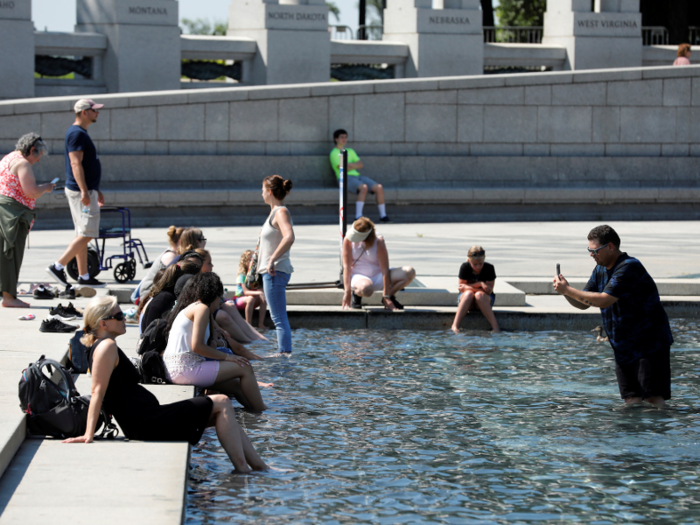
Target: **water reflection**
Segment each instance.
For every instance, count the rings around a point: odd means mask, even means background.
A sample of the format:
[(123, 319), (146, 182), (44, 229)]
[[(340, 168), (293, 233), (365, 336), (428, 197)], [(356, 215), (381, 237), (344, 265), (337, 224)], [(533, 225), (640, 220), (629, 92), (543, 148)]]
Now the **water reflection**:
[(235, 477), (213, 431), (193, 452), (186, 523), (250, 522), (283, 523), (528, 523), (532, 521), (610, 523), (662, 520), (671, 523), (696, 523), (700, 504), (697, 459), (700, 452), (700, 412), (696, 407), (700, 369), (700, 327), (692, 321), (673, 323), (675, 341), (672, 355), (673, 397), (671, 410), (639, 409), (621, 411), (609, 344), (596, 342), (591, 333), (514, 333), (492, 336), (481, 333), (456, 336), (443, 332), (298, 330), (294, 334), (295, 356), (290, 360), (274, 360), (257, 367), (259, 376), (276, 384), (263, 392), (270, 410), (260, 416), (239, 412), (239, 418), (268, 464), (285, 471)]

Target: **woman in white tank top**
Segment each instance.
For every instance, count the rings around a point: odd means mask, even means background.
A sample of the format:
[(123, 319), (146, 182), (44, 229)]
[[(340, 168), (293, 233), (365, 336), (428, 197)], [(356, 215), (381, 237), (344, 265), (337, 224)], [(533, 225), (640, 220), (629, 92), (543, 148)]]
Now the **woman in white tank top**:
[(383, 292), (382, 303), (387, 310), (403, 309), (402, 305), (397, 301), (395, 294), (407, 286), (415, 279), (416, 273), (412, 266), (405, 266), (398, 268), (390, 268), (388, 254), (383, 237), (376, 235), (374, 223), (366, 217), (362, 217), (354, 222), (352, 227), (343, 240), (342, 249), (344, 289), (345, 291), (342, 304), (343, 309), (362, 309), (362, 297), (371, 297), (375, 290), (382, 288)]
[[(266, 410), (253, 369), (248, 360), (242, 357), (224, 352), (209, 344), (211, 332), (212, 315), (219, 305), (224, 292), (223, 284), (215, 273), (196, 274), (188, 284), (193, 297), (197, 299), (194, 303), (184, 300), (178, 303), (170, 316), (165, 331), (168, 341), (163, 357), (168, 379), (174, 384), (193, 385), (205, 388), (211, 388), (231, 397), (235, 396), (244, 407), (259, 411)], [(228, 333), (221, 331), (221, 335), (232, 342)], [(184, 290), (179, 299), (184, 298)]]
[(286, 309), (286, 287), (293, 271), (289, 255), (290, 249), (295, 239), (290, 212), (283, 204), (284, 199), (292, 188), (292, 182), (277, 175), (272, 175), (264, 179), (262, 187), (262, 195), (265, 202), (272, 209), (263, 226), (260, 237), (258, 273), (262, 274), (264, 292), (277, 333), (279, 355), (289, 355), (292, 351), (292, 337)]

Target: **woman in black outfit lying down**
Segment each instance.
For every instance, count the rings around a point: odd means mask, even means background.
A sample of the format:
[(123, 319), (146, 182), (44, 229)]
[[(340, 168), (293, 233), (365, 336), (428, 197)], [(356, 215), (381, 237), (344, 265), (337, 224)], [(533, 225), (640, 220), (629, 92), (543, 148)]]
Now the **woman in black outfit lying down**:
[(237, 471), (266, 470), (267, 466), (258, 454), (244, 431), (237, 421), (231, 401), (225, 395), (201, 396), (161, 406), (156, 397), (138, 383), (139, 374), (124, 353), (117, 346), (115, 338), (126, 332), (125, 318), (114, 296), (93, 298), (84, 312), (85, 334), (81, 341), (90, 349), (88, 357), (92, 376), (91, 400), (88, 412), (87, 430), (83, 436), (67, 439), (63, 443), (92, 443), (101, 406), (114, 416), (128, 439), (148, 441), (187, 441), (193, 445), (197, 443), (206, 427), (214, 426), (220, 441)]

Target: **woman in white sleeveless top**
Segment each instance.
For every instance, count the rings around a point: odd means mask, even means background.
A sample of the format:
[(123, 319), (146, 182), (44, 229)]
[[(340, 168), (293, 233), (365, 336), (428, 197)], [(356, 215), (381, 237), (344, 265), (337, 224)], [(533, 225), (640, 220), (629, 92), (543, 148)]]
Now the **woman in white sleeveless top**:
[(358, 309), (362, 308), (361, 297), (371, 297), (376, 289), (383, 289), (382, 303), (387, 310), (404, 309), (394, 295), (407, 286), (415, 279), (416, 273), (412, 267), (390, 268), (387, 248), (383, 237), (376, 235), (374, 223), (366, 217), (362, 217), (354, 222), (352, 227), (344, 239), (342, 247), (344, 294), (342, 305), (343, 309), (353, 308)]
[[(256, 377), (248, 360), (242, 357), (224, 352), (210, 343), (212, 315), (219, 305), (224, 292), (223, 284), (217, 275), (212, 272), (194, 275), (188, 284), (197, 301), (189, 304), (187, 300), (179, 303), (170, 316), (165, 331), (168, 340), (163, 359), (168, 380), (175, 384), (192, 385), (204, 388), (211, 388), (229, 396), (234, 396), (244, 407), (259, 411), (267, 409), (261, 395)], [(232, 340), (226, 331), (219, 331), (232, 345)], [(185, 294), (183, 290), (179, 299)]]
[(286, 287), (293, 271), (289, 256), (289, 251), (295, 239), (290, 211), (283, 204), (284, 199), (292, 188), (292, 182), (277, 175), (272, 175), (264, 179), (262, 187), (262, 196), (266, 204), (270, 205), (271, 211), (263, 226), (260, 237), (258, 273), (262, 274), (265, 298), (269, 306), (271, 317), (276, 327), (279, 353), (289, 355), (292, 351), (292, 343), (291, 332), (286, 309)]

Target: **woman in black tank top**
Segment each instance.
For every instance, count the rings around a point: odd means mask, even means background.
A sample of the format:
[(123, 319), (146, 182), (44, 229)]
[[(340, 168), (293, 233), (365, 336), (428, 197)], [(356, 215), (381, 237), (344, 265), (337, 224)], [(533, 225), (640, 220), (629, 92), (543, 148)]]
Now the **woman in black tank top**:
[(238, 423), (230, 399), (223, 395), (201, 396), (161, 406), (156, 397), (139, 384), (139, 374), (128, 358), (116, 344), (115, 338), (126, 332), (125, 317), (117, 303), (115, 296), (93, 298), (84, 313), (85, 334), (82, 343), (91, 346), (88, 357), (92, 374), (92, 392), (85, 435), (65, 440), (64, 443), (91, 443), (101, 407), (114, 416), (127, 438), (146, 441), (187, 441), (193, 445), (197, 443), (206, 427), (215, 426), (220, 441), (237, 471), (246, 472), (268, 469), (242, 428)]

